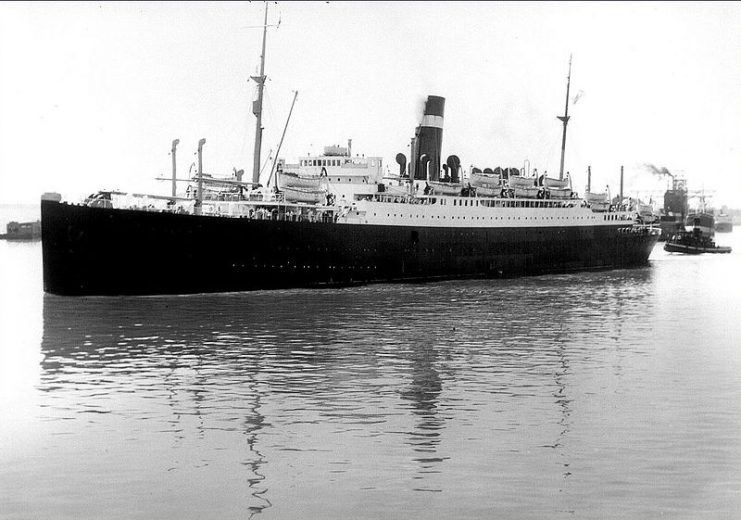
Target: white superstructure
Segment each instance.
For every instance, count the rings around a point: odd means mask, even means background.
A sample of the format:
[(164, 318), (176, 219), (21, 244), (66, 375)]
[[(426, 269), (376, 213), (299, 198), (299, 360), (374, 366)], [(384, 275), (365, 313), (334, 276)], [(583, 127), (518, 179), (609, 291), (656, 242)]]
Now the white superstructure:
[[(348, 142), (348, 147), (332, 146), (325, 147), (323, 155), (316, 156), (308, 155), (300, 157), (297, 163), (289, 164), (279, 161), (279, 170), (295, 173), (304, 178), (313, 178), (326, 177), (328, 188), (328, 192), (335, 196), (336, 200), (343, 200), (352, 201), (355, 194), (372, 194), (378, 192), (378, 185), (383, 183), (383, 161), (381, 157), (352, 156), (350, 142)], [(281, 189), (279, 176), (278, 188)]]

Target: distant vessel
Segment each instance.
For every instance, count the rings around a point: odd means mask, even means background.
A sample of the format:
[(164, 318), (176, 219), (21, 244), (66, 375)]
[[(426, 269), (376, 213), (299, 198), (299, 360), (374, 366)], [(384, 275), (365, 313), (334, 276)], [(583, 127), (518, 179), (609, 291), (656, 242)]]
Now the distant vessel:
[(714, 214), (710, 211), (699, 209), (689, 213), (686, 219), (685, 226), (689, 228), (699, 229), (704, 236), (713, 237), (715, 233), (715, 219)]
[(706, 201), (706, 196), (703, 190), (697, 197), (698, 202), (694, 208), (689, 211), (685, 223), (685, 227), (700, 231), (704, 236), (713, 238), (715, 231), (715, 211), (707, 206)]
[[(173, 141), (173, 188), (171, 196), (139, 195), (102, 190), (79, 205), (60, 202), (57, 197), (44, 197), (41, 202), (44, 287), (47, 292), (66, 295), (157, 294), (236, 291), (298, 287), (316, 287), (392, 281), (426, 281), (472, 277), (483, 278), (640, 266), (646, 265), (660, 230), (638, 223), (636, 209), (622, 204), (596, 207), (573, 192), (563, 171), (570, 77), (570, 69), (563, 126), (561, 169), (558, 179), (524, 180), (524, 186), (512, 186), (511, 180), (524, 173), (514, 168), (506, 176), (472, 171), (465, 186), (459, 159), (453, 154), (441, 165), (441, 153), (445, 98), (428, 95), (423, 116), (411, 142), (410, 161), (398, 153), (399, 175), (389, 180), (382, 176), (381, 158), (352, 157), (350, 150), (330, 149), (319, 157), (304, 156), (294, 166), (282, 163), (276, 168), (278, 182), (271, 190), (260, 185), (259, 130), (252, 182), (205, 176), (202, 166), (203, 138), (198, 145), (198, 174), (190, 182), (188, 197), (176, 196), (175, 147), (178, 141)], [(252, 109), (260, 122), (264, 61), (258, 81), (258, 99)], [(537, 193), (516, 191), (538, 187)]]
[(688, 212), (688, 197), (686, 179), (672, 175), (672, 186), (664, 193), (664, 205), (659, 217), (659, 225), (661, 229), (661, 235), (660, 240), (666, 240), (676, 233), (684, 230)]
[(13, 221), (8, 223), (6, 227), (6, 234), (0, 235), (0, 239), (13, 240), (37, 240), (41, 238), (41, 221), (38, 220), (33, 222), (25, 222), (21, 223)]
[(726, 206), (723, 206), (720, 211), (718, 211), (714, 214), (715, 222), (715, 231), (721, 233), (727, 233), (733, 231), (733, 217), (729, 214)]

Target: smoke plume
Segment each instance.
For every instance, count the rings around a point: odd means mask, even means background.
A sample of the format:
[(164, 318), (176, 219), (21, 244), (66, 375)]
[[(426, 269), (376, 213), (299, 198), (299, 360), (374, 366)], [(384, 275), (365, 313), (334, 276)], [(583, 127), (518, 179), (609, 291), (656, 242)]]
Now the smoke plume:
[(660, 168), (652, 164), (648, 163), (644, 163), (644, 167), (648, 170), (655, 175), (663, 176), (665, 175), (674, 178), (674, 175), (665, 167)]

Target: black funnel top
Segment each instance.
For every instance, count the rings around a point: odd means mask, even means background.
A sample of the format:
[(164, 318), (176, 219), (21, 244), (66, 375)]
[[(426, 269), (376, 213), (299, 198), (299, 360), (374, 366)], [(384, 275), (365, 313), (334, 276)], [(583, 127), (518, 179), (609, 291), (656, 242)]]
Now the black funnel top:
[(444, 116), (444, 112), (445, 98), (439, 96), (429, 95), (425, 107), (424, 115), (434, 115), (442, 117)]

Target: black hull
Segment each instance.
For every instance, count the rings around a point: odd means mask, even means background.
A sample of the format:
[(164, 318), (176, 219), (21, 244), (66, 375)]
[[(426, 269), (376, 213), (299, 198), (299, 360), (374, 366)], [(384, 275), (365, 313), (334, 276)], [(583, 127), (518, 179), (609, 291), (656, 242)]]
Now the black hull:
[(398, 281), (423, 281), (469, 277), (499, 277), (640, 266), (646, 265), (657, 238), (656, 234), (620, 232), (617, 227), (595, 226), (548, 228), (468, 228), (424, 227), (259, 220), (98, 208), (41, 201), (44, 286), (46, 292), (67, 295), (172, 294), (240, 291)]

